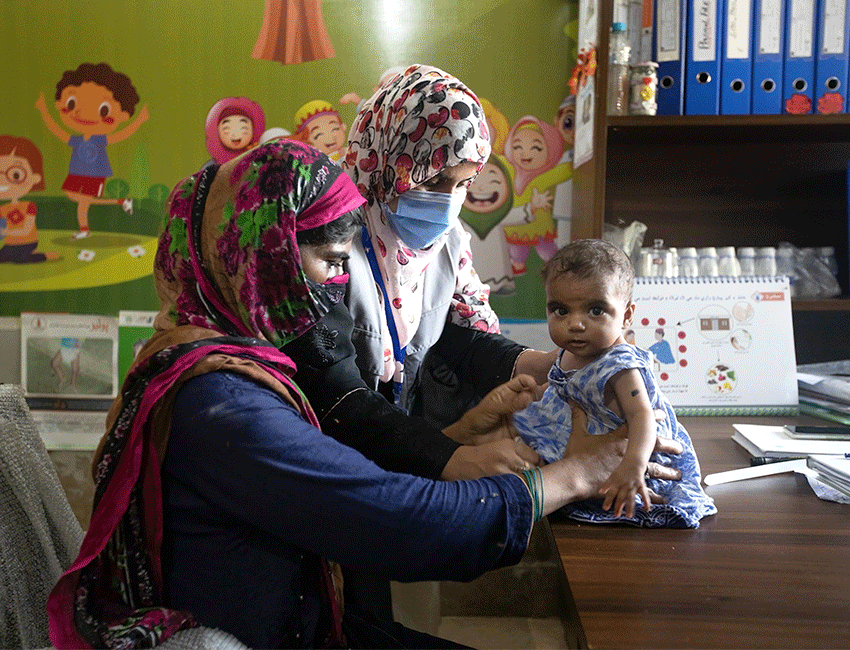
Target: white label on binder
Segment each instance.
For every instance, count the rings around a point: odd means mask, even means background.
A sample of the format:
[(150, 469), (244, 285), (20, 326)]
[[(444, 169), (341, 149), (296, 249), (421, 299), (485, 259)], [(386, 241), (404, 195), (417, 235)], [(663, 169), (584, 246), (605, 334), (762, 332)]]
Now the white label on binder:
[(782, 35), (780, 31), (782, 11), (782, 4), (781, 0), (762, 0), (761, 5), (761, 15), (759, 41), (759, 52), (763, 54), (779, 54), (781, 50), (781, 39)]
[(813, 56), (814, 0), (791, 0), (792, 4), (789, 46), (789, 56), (795, 58), (807, 58)]
[(695, 6), (697, 10), (693, 19), (693, 60), (701, 62), (716, 60), (717, 42), (717, 0), (700, 0)]
[(681, 60), (680, 45), (680, 31), (681, 21), (679, 0), (658, 0), (658, 15), (659, 19), (658, 48), (657, 56), (658, 63)]
[(751, 13), (751, 0), (728, 0), (726, 19), (726, 45), (727, 59), (749, 59), (749, 47), (751, 35), (751, 27), (750, 23)]
[(823, 43), (822, 50), (822, 54), (833, 55), (839, 55), (844, 53), (844, 44), (846, 12), (846, 0), (824, 0), (824, 9), (822, 25)]

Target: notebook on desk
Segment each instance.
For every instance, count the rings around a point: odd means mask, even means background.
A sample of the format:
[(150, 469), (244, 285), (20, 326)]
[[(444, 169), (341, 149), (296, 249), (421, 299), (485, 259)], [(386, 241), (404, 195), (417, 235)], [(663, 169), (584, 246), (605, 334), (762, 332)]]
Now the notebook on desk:
[(846, 453), (850, 453), (850, 442), (842, 440), (804, 439), (790, 437), (782, 425), (733, 424), (733, 430), (732, 439), (740, 445), (755, 457), (788, 458), (803, 458), (814, 454), (842, 456)]
[(815, 472), (818, 480), (841, 492), (846, 496), (850, 496), (850, 459), (844, 456), (832, 455), (814, 455), (807, 458), (807, 466)]

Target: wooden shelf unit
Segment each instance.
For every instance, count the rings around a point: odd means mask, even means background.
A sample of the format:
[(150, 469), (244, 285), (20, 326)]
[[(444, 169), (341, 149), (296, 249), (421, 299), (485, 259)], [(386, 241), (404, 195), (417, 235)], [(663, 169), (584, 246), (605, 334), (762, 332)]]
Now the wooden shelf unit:
[[(843, 297), (850, 295), (848, 264), (848, 162), (850, 158), (850, 115), (808, 115), (606, 116), (608, 28), (613, 12), (610, 0), (604, 0), (601, 5), (593, 159), (574, 170), (572, 237), (601, 237), (604, 223), (627, 225), (636, 220), (647, 224), (646, 245), (660, 237), (668, 246), (774, 246), (784, 240), (798, 247), (835, 246)], [(795, 301), (795, 309), (835, 311), (850, 311), (850, 301), (845, 299)]]

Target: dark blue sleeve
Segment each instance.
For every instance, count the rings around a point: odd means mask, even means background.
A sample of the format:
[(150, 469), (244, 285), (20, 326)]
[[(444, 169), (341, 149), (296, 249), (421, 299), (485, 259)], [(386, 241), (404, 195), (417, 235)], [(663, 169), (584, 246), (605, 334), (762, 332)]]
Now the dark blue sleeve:
[(212, 508), (314, 553), (358, 569), (401, 581), (430, 580), (470, 580), (490, 569), (518, 562), (524, 552), (531, 528), (531, 501), (524, 483), (514, 474), (471, 481), (445, 482), (385, 471), (356, 451), (328, 437), (302, 419), (296, 410), (274, 393), (241, 376), (220, 372), (203, 375), (189, 381), (180, 389), (174, 407), (167, 459), (168, 469), (209, 501)]

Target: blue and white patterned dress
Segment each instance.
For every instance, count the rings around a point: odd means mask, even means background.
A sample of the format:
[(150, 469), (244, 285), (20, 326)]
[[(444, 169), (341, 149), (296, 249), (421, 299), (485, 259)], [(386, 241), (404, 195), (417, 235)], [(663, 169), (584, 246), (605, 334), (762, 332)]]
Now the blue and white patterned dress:
[(549, 373), (549, 385), (542, 398), (525, 409), (514, 414), (514, 422), (522, 438), (549, 463), (563, 457), (571, 429), (571, 411), (566, 400), (573, 399), (587, 414), (589, 433), (596, 435), (609, 432), (623, 424), (625, 420), (603, 405), (605, 386), (611, 377), (623, 369), (634, 368), (639, 370), (644, 380), (652, 407), (666, 412), (666, 419), (658, 424), (658, 434), (677, 440), (684, 448), (680, 455), (653, 453), (650, 461), (681, 469), (682, 480), (649, 479), (646, 486), (668, 500), (667, 504), (653, 504), (648, 512), (638, 506), (633, 517), (617, 517), (601, 508), (602, 499), (593, 499), (566, 506), (564, 510), (571, 519), (595, 523), (625, 523), (642, 527), (697, 528), (701, 518), (717, 512), (714, 501), (702, 490), (699, 464), (690, 437), (677, 419), (670, 403), (657, 386), (651, 367), (651, 356), (644, 350), (628, 344), (614, 346), (597, 360), (578, 370), (565, 371), (560, 368), (561, 354)]

